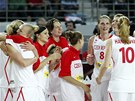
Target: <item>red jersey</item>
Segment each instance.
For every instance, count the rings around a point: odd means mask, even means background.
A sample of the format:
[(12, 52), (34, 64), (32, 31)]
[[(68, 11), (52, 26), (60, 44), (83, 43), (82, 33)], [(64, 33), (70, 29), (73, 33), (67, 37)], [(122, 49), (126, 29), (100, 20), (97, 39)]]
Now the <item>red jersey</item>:
[(71, 76), (75, 79), (77, 80), (80, 79), (79, 81), (81, 81), (83, 77), (83, 68), (82, 63), (79, 56), (80, 55), (80, 51), (78, 51), (74, 48), (71, 46), (70, 45), (69, 49), (64, 52), (61, 59), (61, 70), (59, 74), (60, 77), (67, 76)]
[(45, 50), (47, 50), (47, 49), (51, 44), (55, 44), (57, 46), (61, 47), (63, 49), (68, 47), (69, 45), (68, 46), (68, 41), (66, 40), (67, 39), (61, 36), (60, 35), (60, 39), (59, 42), (57, 42), (53, 39), (52, 35), (48, 40), (49, 41), (45, 44), (44, 48), (45, 46)]

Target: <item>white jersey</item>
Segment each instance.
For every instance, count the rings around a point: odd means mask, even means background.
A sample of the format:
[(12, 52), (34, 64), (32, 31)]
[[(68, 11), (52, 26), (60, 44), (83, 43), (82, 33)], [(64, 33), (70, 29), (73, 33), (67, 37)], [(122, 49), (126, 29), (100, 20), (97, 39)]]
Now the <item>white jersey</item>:
[[(47, 95), (48, 91), (49, 81), (49, 64), (46, 64), (41, 70), (35, 73), (35, 75), (37, 79), (40, 84), (40, 86), (44, 91)], [(40, 60), (41, 62), (45, 59), (47, 58), (45, 56), (41, 56), (43, 57), (40, 57)]]
[[(12, 62), (11, 66), (14, 67), (11, 69), (13, 69), (12, 73), (14, 81), (13, 82), (12, 87), (11, 85), (11, 89), (13, 92), (13, 101), (31, 101), (29, 100), (34, 101), (44, 101), (43, 98), (44, 100), (44, 95), (42, 89), (40, 88), (36, 78), (33, 71), (33, 65), (30, 65), (24, 68), (25, 67), (22, 67), (16, 63), (12, 59), (11, 64)], [(29, 58), (34, 58), (34, 53), (31, 51), (24, 51), (20, 46), (22, 41), (23, 42), (28, 41), (28, 38), (25, 38), (20, 35), (16, 36), (10, 37), (14, 39), (6, 39), (6, 43), (7, 43), (13, 46), (23, 57), (24, 58), (28, 59)]]
[[(11, 61), (12, 63), (14, 78), (15, 85), (16, 87), (20, 87), (31, 86), (29, 87), (33, 86), (37, 86), (37, 81), (33, 72), (32, 65), (28, 66), (24, 68), (20, 66), (13, 61)], [(11, 45), (18, 51), (22, 54), (23, 58), (34, 58), (34, 55), (32, 51), (23, 51), (23, 48), (22, 50), (19, 43), (14, 43), (12, 39), (6, 39), (6, 43), (9, 43)]]
[(119, 37), (114, 37), (116, 38), (112, 38), (112, 56), (114, 63), (114, 64), (111, 74), (111, 79), (109, 83), (109, 87), (108, 90), (112, 92), (129, 92), (133, 93), (134, 92), (135, 94), (135, 78), (134, 80), (135, 74), (135, 38), (131, 37), (129, 37), (131, 43), (129, 44), (123, 44), (120, 39)]
[[(100, 68), (103, 63), (105, 55), (105, 52), (106, 40), (105, 41), (101, 40), (100, 36), (96, 36), (94, 39), (93, 43), (93, 47), (95, 59), (94, 67), (93, 71), (92, 78), (96, 78), (98, 76), (100, 69)], [(105, 81), (110, 79), (110, 73), (112, 65), (111, 67), (111, 64), (108, 68), (108, 69), (102, 79), (102, 81)], [(112, 36), (111, 34), (110, 39)]]
[(1, 71), (0, 83), (0, 87), (4, 87), (7, 88), (10, 82), (11, 73), (10, 62), (10, 57), (5, 55), (3, 51), (1, 49), (0, 51), (0, 55), (1, 59), (0, 57)]
[[(0, 71), (0, 101), (2, 100), (3, 101), (12, 101), (13, 97), (13, 93), (12, 93), (10, 88), (9, 87), (10, 83), (12, 79), (11, 80), (12, 72), (11, 74), (12, 69), (10, 65), (11, 65), (10, 61), (10, 57), (5, 55), (3, 51), (0, 49), (0, 68), (1, 66)], [(1, 41), (0, 44), (5, 44), (5, 42), (3, 41)], [(4, 35), (6, 33), (0, 33), (0, 34)]]
[(13, 94), (10, 89), (9, 87), (11, 80), (11, 73), (12, 75), (11, 70), (10, 61), (10, 57), (5, 55), (1, 49), (0, 52), (0, 57), (1, 55), (0, 61), (1, 69), (2, 73), (1, 71), (0, 85), (0, 100), (7, 101), (11, 101), (13, 98)]

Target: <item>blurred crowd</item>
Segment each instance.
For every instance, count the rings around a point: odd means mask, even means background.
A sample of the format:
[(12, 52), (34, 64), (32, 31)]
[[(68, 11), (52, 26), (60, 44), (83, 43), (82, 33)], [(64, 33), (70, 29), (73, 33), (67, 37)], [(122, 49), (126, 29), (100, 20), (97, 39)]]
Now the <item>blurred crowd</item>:
[[(77, 12), (75, 11), (79, 9), (79, 5), (77, 1), (78, 0), (7, 0), (9, 1), (4, 0), (0, 0), (0, 12), (1, 18), (0, 20), (3, 20), (4, 21), (6, 16), (10, 16), (9, 21), (11, 21), (16, 18), (19, 17), (21, 17), (19, 18), (26, 21), (29, 20), (27, 21), (32, 21), (34, 20), (38, 17), (42, 17), (47, 16), (56, 17), (60, 16), (60, 19), (63, 20), (64, 15), (70, 13), (75, 13)], [(71, 10), (73, 11), (68, 11)], [(7, 11), (9, 12), (6, 12)]]

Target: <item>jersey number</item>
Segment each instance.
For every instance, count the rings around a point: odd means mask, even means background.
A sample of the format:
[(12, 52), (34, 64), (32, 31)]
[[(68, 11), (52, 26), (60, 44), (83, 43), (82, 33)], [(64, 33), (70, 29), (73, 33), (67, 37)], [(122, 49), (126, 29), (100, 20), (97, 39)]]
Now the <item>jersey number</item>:
[[(125, 63), (126, 62), (131, 63), (135, 60), (134, 59), (135, 56), (134, 51), (132, 47), (125, 48), (123, 47), (119, 50), (122, 54), (122, 62)], [(130, 56), (129, 53), (129, 52), (131, 52)], [(128, 57), (131, 56), (130, 58)]]
[(104, 59), (104, 52), (100, 52), (100, 59)]

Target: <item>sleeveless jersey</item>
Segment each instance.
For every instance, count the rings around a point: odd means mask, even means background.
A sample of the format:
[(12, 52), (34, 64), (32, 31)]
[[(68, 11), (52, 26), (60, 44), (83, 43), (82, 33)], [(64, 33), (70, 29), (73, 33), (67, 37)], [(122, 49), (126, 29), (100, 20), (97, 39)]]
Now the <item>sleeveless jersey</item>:
[[(99, 74), (100, 68), (104, 61), (105, 53), (106, 39), (105, 41), (101, 40), (100, 36), (96, 36), (94, 39), (93, 43), (93, 47), (95, 59), (94, 67), (93, 71), (92, 78), (96, 78), (98, 75)], [(112, 65), (111, 64), (108, 68), (108, 69), (102, 79), (102, 81), (105, 81), (110, 79), (110, 73)], [(110, 38), (113, 36), (111, 35), (109, 38)]]
[[(50, 91), (48, 91), (49, 87), (48, 89), (49, 85), (49, 63), (47, 64), (39, 71), (35, 73), (36, 78), (38, 81), (40, 86), (46, 94)], [(47, 58), (43, 56), (38, 59), (40, 59), (40, 63), (41, 62), (45, 59)]]
[[(37, 81), (33, 72), (32, 65), (30, 65), (24, 68), (25, 67), (22, 67), (16, 63), (12, 60), (11, 62), (12, 64), (11, 66), (13, 67), (13, 71), (12, 75), (14, 76), (13, 79), (14, 77), (15, 86), (18, 87), (30, 86), (30, 87), (39, 85), (37, 83)], [(10, 44), (11, 45), (19, 52), (20, 52), (24, 59), (25, 58), (34, 58), (34, 53), (31, 51), (23, 51), (23, 49), (21, 49), (20, 44), (21, 46), (21, 42), (31, 41), (29, 39), (24, 37), (20, 35), (13, 35), (15, 36), (10, 36), (10, 37), (6, 39), (6, 43)]]
[(110, 79), (108, 90), (112, 92), (132, 92), (130, 93), (134, 92), (135, 94), (135, 78), (134, 80), (135, 74), (135, 38), (131, 37), (129, 37), (131, 43), (129, 44), (124, 44), (122, 43), (120, 38), (118, 37), (114, 37), (116, 38), (112, 38), (112, 56), (114, 63), (114, 64), (111, 74), (111, 81)]
[(10, 65), (11, 65), (10, 62), (10, 57), (5, 55), (3, 51), (1, 49), (0, 52), (0, 58), (1, 56), (0, 61), (1, 72), (2, 70), (1, 74), (0, 83), (0, 100), (7, 101), (11, 101), (13, 98), (13, 94), (10, 88), (11, 80), (12, 82), (12, 76), (11, 78), (12, 74), (12, 69)]
[[(12, 79), (11, 75), (12, 77), (12, 69), (10, 65), (11, 65), (10, 58), (10, 57), (5, 55), (3, 51), (0, 49), (0, 58), (1, 56), (0, 61), (0, 68), (1, 66), (0, 73), (0, 100), (7, 101), (11, 101), (13, 98), (13, 94), (10, 88), (10, 82), (12, 81), (11, 77)], [(1, 41), (0, 44), (5, 44), (5, 42), (3, 41)], [(5, 35), (5, 33), (0, 33), (1, 35)]]

